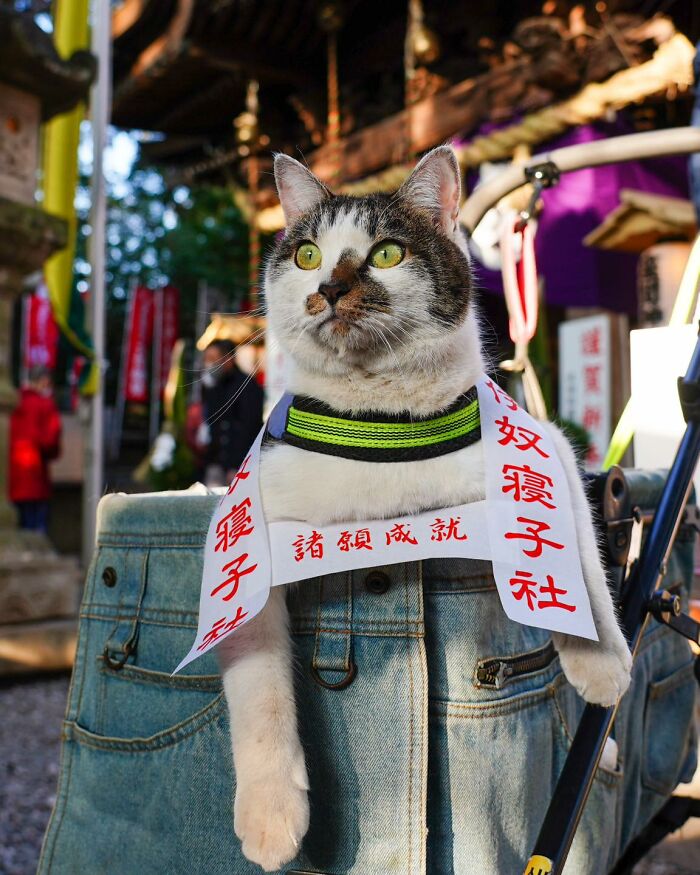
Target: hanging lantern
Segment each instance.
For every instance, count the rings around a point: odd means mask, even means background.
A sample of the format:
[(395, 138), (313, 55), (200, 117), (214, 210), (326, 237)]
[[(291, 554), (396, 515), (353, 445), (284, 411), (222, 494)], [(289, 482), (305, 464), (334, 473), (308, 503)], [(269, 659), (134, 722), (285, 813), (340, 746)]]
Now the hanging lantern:
[(320, 5), (318, 16), (319, 25), (327, 34), (327, 142), (336, 143), (340, 137), (340, 117), (338, 71), (337, 48), (337, 35), (343, 23), (343, 11), (341, 3), (331, 0)]
[(440, 44), (437, 35), (422, 23), (415, 28), (412, 37), (414, 59), (418, 64), (427, 65), (434, 63), (440, 56)]
[(424, 12), (421, 0), (409, 0), (408, 13), (407, 36), (405, 54), (407, 78), (411, 79), (415, 72), (416, 65), (428, 65), (435, 62), (440, 56), (440, 44), (438, 36), (424, 24)]
[(251, 309), (255, 311), (258, 306), (259, 291), (260, 247), (260, 237), (257, 220), (257, 200), (259, 184), (259, 168), (257, 151), (266, 138), (259, 135), (259, 83), (252, 79), (247, 86), (245, 110), (236, 117), (233, 122), (239, 155), (248, 159), (246, 166), (248, 188), (252, 210), (249, 219), (249, 288), (248, 299)]
[(246, 96), (246, 109), (236, 117), (233, 123), (235, 130), (236, 141), (239, 147), (239, 151), (243, 156), (250, 154), (251, 149), (257, 146), (259, 141), (258, 118), (259, 107), (258, 94), (259, 86), (257, 81), (251, 80), (248, 85)]
[(333, 169), (329, 176), (329, 183), (334, 184), (339, 180), (341, 163), (339, 144), (341, 129), (337, 44), (337, 36), (343, 22), (343, 5), (335, 0), (330, 0), (321, 4), (318, 14), (319, 25), (327, 34), (327, 116), (326, 141), (332, 147), (331, 165)]
[[(424, 12), (421, 0), (408, 0), (408, 12), (406, 34), (404, 49), (405, 103), (407, 109), (427, 94), (436, 92), (439, 79), (428, 71), (424, 66), (437, 60), (440, 55), (440, 46), (438, 36), (424, 24)], [(409, 122), (406, 138), (406, 156), (410, 159), (413, 153), (411, 139), (410, 124)]]
[(337, 33), (340, 29), (343, 23), (344, 16), (343, 4), (337, 0), (330, 0), (321, 4), (318, 13), (319, 26), (327, 33)]

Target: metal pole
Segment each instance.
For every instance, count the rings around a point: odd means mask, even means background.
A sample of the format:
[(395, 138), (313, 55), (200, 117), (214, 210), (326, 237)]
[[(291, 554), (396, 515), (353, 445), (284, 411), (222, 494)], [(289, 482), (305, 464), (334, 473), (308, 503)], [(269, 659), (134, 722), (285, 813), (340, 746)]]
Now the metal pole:
[(92, 205), (90, 222), (92, 229), (89, 250), (91, 269), (91, 294), (88, 307), (90, 326), (96, 362), (100, 370), (99, 384), (89, 403), (89, 421), (86, 433), (85, 464), (83, 492), (82, 547), (83, 562), (87, 565), (94, 547), (96, 506), (104, 490), (104, 397), (103, 376), (105, 357), (105, 261), (106, 197), (103, 168), (103, 157), (110, 115), (111, 89), (111, 17), (109, 0), (93, 0), (91, 49), (98, 60), (98, 78), (91, 91), (90, 113), (93, 148), (93, 166), (91, 184)]
[(134, 304), (137, 284), (135, 280), (130, 284), (128, 295), (120, 354), (117, 391), (114, 413), (111, 425), (111, 433), (109, 437), (109, 454), (112, 461), (118, 458), (121, 443), (126, 403), (126, 375), (127, 353), (129, 347), (130, 331), (132, 327), (132, 323)]
[(149, 443), (152, 445), (158, 435), (160, 422), (160, 405), (162, 376), (161, 372), (164, 307), (164, 292), (163, 287), (153, 290), (153, 307), (154, 321), (152, 357), (151, 392), (151, 398), (149, 424)]
[(31, 308), (31, 294), (24, 294), (21, 300), (21, 351), (19, 365), (19, 381), (20, 387), (24, 387), (27, 383), (28, 377), (27, 352), (29, 348), (29, 328)]
[[(203, 335), (210, 318), (209, 307), (209, 292), (208, 283), (204, 280), (199, 280), (197, 290), (197, 309), (195, 321), (195, 336), (197, 340)], [(194, 370), (195, 378), (193, 381), (191, 397), (193, 403), (197, 404), (201, 403), (201, 366), (202, 356), (195, 347), (192, 366)]]
[(562, 173), (584, 168), (675, 154), (685, 154), (700, 151), (700, 127), (680, 127), (676, 128), (626, 135), (557, 149), (534, 156), (524, 166), (511, 165), (489, 182), (476, 189), (463, 206), (460, 215), (460, 220), (471, 234), (487, 211), (505, 196), (528, 181), (525, 173), (528, 168), (552, 161)]

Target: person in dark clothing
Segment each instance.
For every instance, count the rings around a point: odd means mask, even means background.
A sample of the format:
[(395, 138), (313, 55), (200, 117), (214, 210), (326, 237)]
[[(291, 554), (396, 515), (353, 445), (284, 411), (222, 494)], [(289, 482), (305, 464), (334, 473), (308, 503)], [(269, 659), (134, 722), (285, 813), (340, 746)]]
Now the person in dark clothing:
[(216, 340), (204, 350), (202, 384), (202, 407), (203, 421), (198, 434), (198, 442), (202, 449), (204, 465), (204, 478), (206, 485), (223, 485), (229, 482), (235, 472), (239, 468), (262, 425), (263, 407), (263, 391), (255, 380), (242, 372), (235, 361), (235, 345), (228, 340)]

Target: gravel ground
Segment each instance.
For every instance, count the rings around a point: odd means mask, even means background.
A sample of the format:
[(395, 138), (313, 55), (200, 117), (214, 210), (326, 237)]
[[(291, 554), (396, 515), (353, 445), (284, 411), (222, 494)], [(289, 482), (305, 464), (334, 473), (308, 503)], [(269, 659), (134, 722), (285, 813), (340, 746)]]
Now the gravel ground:
[[(55, 797), (60, 747), (60, 728), (64, 713), (69, 681), (68, 676), (30, 678), (14, 681), (0, 680), (0, 812), (0, 875), (35, 875), (42, 839)], [(697, 819), (675, 836), (655, 849), (634, 869), (634, 875), (696, 875), (700, 870), (696, 864), (700, 850), (700, 838)], [(696, 795), (700, 785), (700, 769), (692, 788), (683, 788), (688, 795)]]
[(68, 692), (69, 676), (63, 675), (0, 682), (0, 874), (5, 875), (35, 875), (41, 843), (55, 797), (60, 747), (60, 730)]

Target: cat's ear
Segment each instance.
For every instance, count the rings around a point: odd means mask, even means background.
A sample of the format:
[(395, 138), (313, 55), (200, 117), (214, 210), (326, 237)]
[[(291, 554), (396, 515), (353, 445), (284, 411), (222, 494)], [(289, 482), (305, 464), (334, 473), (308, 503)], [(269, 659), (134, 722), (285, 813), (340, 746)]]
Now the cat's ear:
[(408, 179), (397, 192), (397, 197), (418, 209), (429, 212), (436, 226), (447, 236), (452, 237), (457, 233), (457, 219), (459, 210), (461, 185), (460, 170), (454, 150), (449, 146), (440, 146), (425, 155), (417, 165)]
[(321, 201), (331, 196), (327, 188), (303, 165), (292, 157), (282, 153), (276, 153), (274, 160), (274, 175), (278, 193), (287, 225), (291, 225), (298, 217), (315, 206)]

